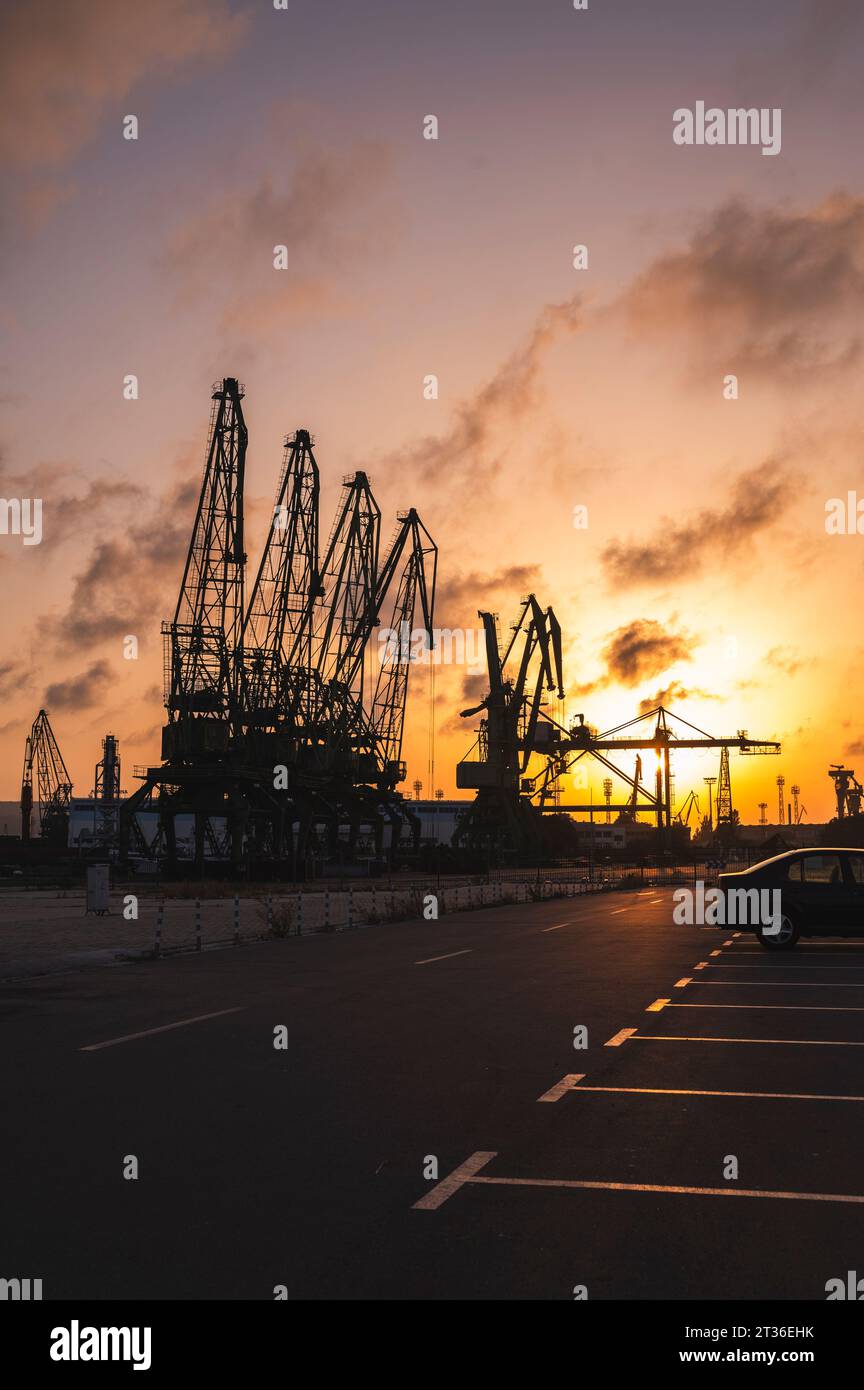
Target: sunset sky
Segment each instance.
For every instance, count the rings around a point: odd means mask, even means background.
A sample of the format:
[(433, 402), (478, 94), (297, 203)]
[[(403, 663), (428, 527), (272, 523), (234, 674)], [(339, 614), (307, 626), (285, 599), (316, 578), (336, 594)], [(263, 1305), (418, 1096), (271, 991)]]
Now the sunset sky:
[[(18, 798), (25, 737), (40, 705), (47, 706), (79, 796), (89, 794), (103, 734), (119, 736), (126, 790), (133, 791), (132, 765), (158, 761), (163, 718), (160, 622), (175, 605), (204, 457), (211, 382), (235, 374), (246, 384), (249, 570), (255, 569), (287, 432), (311, 430), (322, 477), (322, 531), (326, 535), (344, 473), (367, 469), (389, 534), (396, 510), (415, 505), (440, 548), (436, 626), (476, 628), (479, 607), (497, 611), (505, 628), (529, 589), (555, 608), (565, 633), (566, 710), (605, 730), (658, 701), (711, 732), (783, 740), (781, 758), (732, 759), (733, 803), (750, 823), (763, 799), (776, 820), (776, 775), (798, 784), (811, 821), (834, 813), (828, 764), (845, 759), (864, 778), (863, 643), (857, 623), (864, 589), (864, 536), (825, 534), (825, 502), (864, 487), (864, 188), (862, 184), (864, 5), (847, 0), (593, 0), (580, 12), (567, 0), (332, 0), (328, 3), (206, 0), (8, 0), (0, 18), (0, 158), (3, 162), (0, 495), (43, 499), (43, 543), (0, 534), (0, 798)], [(456, 712), (482, 693), (482, 681), (453, 665), (435, 673), (435, 778), (428, 769), (431, 687), (423, 672), (408, 702), (408, 778), (455, 793), (455, 764), (474, 738)], [(675, 145), (672, 112), (701, 100), (714, 107), (782, 108), (782, 150)], [(716, 752), (677, 757), (678, 801), (719, 764)], [(124, 635), (139, 636), (139, 661), (123, 660)], [(138, 375), (139, 400), (123, 400), (123, 376)], [(289, 269), (273, 269), (273, 245), (288, 246)], [(424, 400), (423, 378), (438, 375), (439, 400)], [(588, 270), (573, 269), (575, 244), (588, 246)], [(427, 114), (439, 118), (438, 141), (422, 138)], [(122, 138), (126, 115), (138, 116), (139, 139)], [(738, 376), (738, 400), (723, 399), (726, 375)], [(588, 507), (587, 530), (572, 525), (578, 504)]]

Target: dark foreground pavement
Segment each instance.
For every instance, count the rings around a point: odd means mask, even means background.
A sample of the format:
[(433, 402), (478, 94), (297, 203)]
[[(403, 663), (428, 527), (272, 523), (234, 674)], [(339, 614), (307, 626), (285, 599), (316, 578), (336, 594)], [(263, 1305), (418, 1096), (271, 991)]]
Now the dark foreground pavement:
[[(0, 1276), (42, 1278), (45, 1298), (269, 1298), (283, 1284), (290, 1298), (570, 1298), (580, 1284), (592, 1299), (825, 1299), (825, 1283), (864, 1266), (864, 942), (806, 943), (790, 956), (767, 955), (750, 938), (672, 925), (670, 894), (649, 892), (492, 910), (43, 979), (0, 987), (2, 1190)], [(574, 1028), (587, 1027), (588, 1048), (574, 1049)], [(123, 1178), (128, 1156), (138, 1159), (138, 1180)], [(280, 1025), (289, 1032), (286, 1051), (272, 1045)]]

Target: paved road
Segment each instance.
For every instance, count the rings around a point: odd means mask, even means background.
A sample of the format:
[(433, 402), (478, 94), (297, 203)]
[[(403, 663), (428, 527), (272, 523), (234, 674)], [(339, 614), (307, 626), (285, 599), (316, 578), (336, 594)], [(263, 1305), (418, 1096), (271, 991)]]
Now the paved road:
[[(583, 1284), (590, 1298), (825, 1299), (825, 1281), (864, 1267), (864, 942), (808, 943), (787, 957), (766, 954), (750, 938), (672, 925), (669, 892), (648, 892), (494, 910), (29, 981), (0, 988), (2, 1276), (42, 1277), (45, 1297), (271, 1298), (278, 1284), (293, 1298), (568, 1298)], [(138, 1180), (122, 1177), (128, 1155), (138, 1159)], [(274, 1028), (288, 1029), (287, 1050), (273, 1048)], [(588, 1048), (573, 1049), (576, 1027), (587, 1027)]]

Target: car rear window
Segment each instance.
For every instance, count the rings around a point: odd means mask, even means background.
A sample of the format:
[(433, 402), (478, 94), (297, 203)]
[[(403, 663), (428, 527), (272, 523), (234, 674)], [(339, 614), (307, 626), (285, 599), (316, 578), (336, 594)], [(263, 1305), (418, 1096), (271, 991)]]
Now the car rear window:
[(864, 884), (864, 856), (856, 854), (848, 855), (848, 862), (854, 882), (860, 884)]
[(824, 855), (809, 855), (800, 861), (802, 869), (804, 882), (813, 885), (830, 885), (842, 884), (843, 880), (842, 871), (839, 856), (834, 853)]

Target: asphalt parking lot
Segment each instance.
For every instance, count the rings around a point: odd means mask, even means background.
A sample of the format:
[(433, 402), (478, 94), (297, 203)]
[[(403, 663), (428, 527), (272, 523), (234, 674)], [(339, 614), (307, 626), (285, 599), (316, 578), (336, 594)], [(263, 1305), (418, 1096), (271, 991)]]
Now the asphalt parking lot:
[(291, 1298), (572, 1299), (582, 1289), (590, 1299), (826, 1299), (825, 1282), (861, 1265), (864, 1190), (859, 1161), (864, 1098), (864, 941), (807, 942), (787, 955), (765, 953), (750, 936), (672, 925), (670, 892), (648, 890), (483, 911), (17, 982), (1, 987), (2, 1094), (5, 1275), (43, 1278), (44, 1298), (272, 1298), (278, 1286)]

